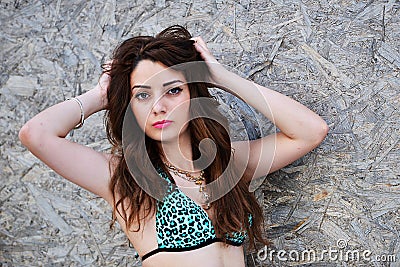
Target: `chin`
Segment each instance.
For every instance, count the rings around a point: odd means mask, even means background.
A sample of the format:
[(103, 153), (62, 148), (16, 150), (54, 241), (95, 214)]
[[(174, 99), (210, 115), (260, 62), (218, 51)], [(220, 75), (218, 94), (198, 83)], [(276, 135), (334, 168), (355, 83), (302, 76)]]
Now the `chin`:
[(164, 133), (165, 134), (157, 133), (158, 134), (152, 133), (148, 133), (145, 135), (151, 139), (157, 142), (168, 142), (175, 141), (179, 138), (178, 137), (177, 135), (173, 135)]

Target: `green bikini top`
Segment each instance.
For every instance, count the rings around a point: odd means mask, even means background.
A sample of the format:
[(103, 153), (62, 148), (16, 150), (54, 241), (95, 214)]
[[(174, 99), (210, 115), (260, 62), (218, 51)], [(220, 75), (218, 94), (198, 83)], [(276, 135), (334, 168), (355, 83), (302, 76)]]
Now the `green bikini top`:
[[(215, 242), (223, 242), (222, 238), (217, 238), (215, 232), (212, 222), (207, 213), (195, 202), (191, 198), (187, 196), (177, 187), (172, 184), (169, 178), (164, 171), (160, 171), (160, 176), (169, 182), (169, 188), (166, 195), (162, 201), (157, 201), (156, 222), (156, 227), (158, 248), (147, 253), (142, 257), (142, 261), (160, 252), (177, 252), (194, 250), (206, 246)], [(247, 236), (246, 231), (234, 232), (226, 236), (226, 243), (236, 246), (241, 246)], [(252, 218), (250, 214), (249, 219), (251, 225)]]

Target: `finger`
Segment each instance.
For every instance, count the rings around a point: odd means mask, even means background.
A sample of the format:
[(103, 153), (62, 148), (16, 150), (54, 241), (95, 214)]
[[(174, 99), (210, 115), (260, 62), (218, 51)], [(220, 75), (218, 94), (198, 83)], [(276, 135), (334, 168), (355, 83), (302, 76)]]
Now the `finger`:
[(203, 37), (196, 37), (196, 42), (198, 43), (207, 50), (208, 50), (208, 48), (205, 42), (202, 38)]
[(202, 38), (200, 37), (192, 37), (194, 38), (190, 38), (195, 41), (195, 45), (197, 44), (201, 46), (204, 49), (202, 50), (208, 51), (208, 48), (206, 44)]
[(111, 68), (113, 62), (112, 58), (111, 60), (107, 60), (106, 62), (101, 65), (101, 66), (105, 71), (109, 71)]

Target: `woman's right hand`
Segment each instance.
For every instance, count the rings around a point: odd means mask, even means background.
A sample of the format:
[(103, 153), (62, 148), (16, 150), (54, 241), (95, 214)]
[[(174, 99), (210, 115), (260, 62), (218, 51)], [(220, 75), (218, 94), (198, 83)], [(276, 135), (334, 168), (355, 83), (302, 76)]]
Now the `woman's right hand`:
[(101, 98), (101, 106), (100, 110), (106, 109), (108, 105), (107, 97), (107, 93), (111, 79), (110, 74), (109, 76), (109, 71), (111, 67), (112, 61), (109, 61), (104, 64), (103, 65), (104, 70), (100, 77), (98, 82), (95, 88), (99, 93)]
[(111, 78), (108, 73), (104, 72), (103, 72), (99, 79), (99, 80), (95, 88), (95, 90), (98, 90), (101, 100), (101, 106), (100, 110), (106, 109), (108, 105), (107, 97), (107, 93), (109, 86), (109, 85)]

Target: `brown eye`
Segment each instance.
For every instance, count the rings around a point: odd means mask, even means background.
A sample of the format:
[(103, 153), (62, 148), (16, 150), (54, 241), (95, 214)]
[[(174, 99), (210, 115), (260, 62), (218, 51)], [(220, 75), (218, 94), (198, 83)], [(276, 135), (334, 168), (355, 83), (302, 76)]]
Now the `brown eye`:
[(179, 88), (180, 87), (176, 87), (171, 89), (168, 91), (168, 94), (172, 95), (176, 95), (180, 93), (183, 89)]

